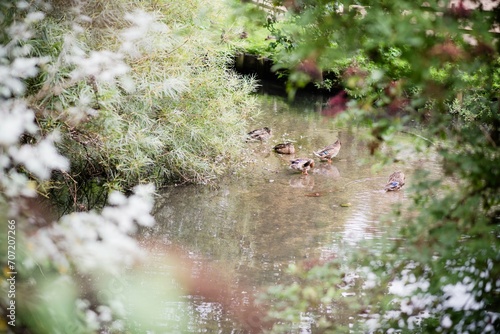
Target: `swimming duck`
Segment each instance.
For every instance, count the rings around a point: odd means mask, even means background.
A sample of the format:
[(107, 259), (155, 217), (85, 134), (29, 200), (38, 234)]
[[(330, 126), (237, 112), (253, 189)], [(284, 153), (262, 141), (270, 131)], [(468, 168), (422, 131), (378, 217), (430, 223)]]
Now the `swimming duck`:
[(403, 172), (398, 171), (393, 173), (389, 176), (389, 178), (388, 182), (384, 188), (385, 191), (393, 191), (401, 189), (404, 186), (405, 182), (405, 176)]
[(336, 140), (336, 142), (332, 144), (327, 146), (319, 151), (313, 152), (316, 156), (320, 158), (321, 161), (327, 161), (330, 163), (332, 162), (332, 158), (338, 155), (339, 152), (341, 147), (341, 143), (340, 140)]
[(313, 159), (303, 158), (298, 158), (296, 159), (290, 160), (291, 164), (290, 163), (290, 168), (293, 169), (300, 171), (305, 175), (308, 175), (308, 170), (313, 167), (314, 167), (314, 161)]
[(270, 138), (271, 134), (271, 129), (267, 127), (263, 127), (263, 128), (250, 131), (248, 134), (247, 142), (250, 141), (258, 141), (256, 140), (264, 141)]
[(295, 149), (293, 143), (291, 142), (284, 142), (286, 143), (281, 143), (273, 147), (275, 148), (273, 148), (277, 153), (284, 154), (293, 154), (295, 153)]

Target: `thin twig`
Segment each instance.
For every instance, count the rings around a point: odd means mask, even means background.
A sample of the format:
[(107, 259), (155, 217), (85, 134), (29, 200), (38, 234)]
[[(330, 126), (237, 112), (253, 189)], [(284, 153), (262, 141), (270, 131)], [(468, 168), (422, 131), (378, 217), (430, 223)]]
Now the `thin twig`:
[(407, 131), (404, 131), (404, 130), (400, 132), (407, 134), (412, 135), (419, 138), (424, 140), (432, 144), (433, 145), (435, 145), (435, 143), (431, 140), (427, 138), (417, 134)]

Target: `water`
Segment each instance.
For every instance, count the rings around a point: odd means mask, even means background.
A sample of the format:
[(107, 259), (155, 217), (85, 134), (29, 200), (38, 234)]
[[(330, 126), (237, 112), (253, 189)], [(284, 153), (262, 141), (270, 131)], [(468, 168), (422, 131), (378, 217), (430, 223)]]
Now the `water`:
[[(363, 239), (379, 239), (385, 232), (380, 218), (394, 206), (408, 201), (408, 190), (385, 193), (383, 189), (389, 175), (395, 170), (402, 170), (407, 176), (407, 184), (411, 184), (412, 173), (416, 165), (438, 172), (438, 165), (432, 160), (410, 156), (397, 158), (402, 162), (379, 169), (372, 168), (377, 162), (361, 139), (364, 129), (353, 132), (336, 127), (332, 119), (321, 115), (321, 102), (307, 100), (304, 104), (288, 105), (279, 97), (262, 97), (263, 113), (255, 118), (253, 129), (268, 125), (273, 131), (273, 137), (266, 143), (248, 143), (247, 165), (244, 171), (225, 180), (216, 188), (199, 186), (177, 187), (166, 189), (157, 201), (156, 212), (157, 226), (146, 234), (166, 243), (180, 245), (194, 265), (190, 275), (196, 279), (206, 266), (216, 266), (224, 275), (225, 283), (239, 295), (239, 303), (246, 303), (258, 292), (271, 285), (291, 282), (285, 271), (289, 264), (311, 259), (326, 259), (337, 254), (341, 247), (355, 247)], [(219, 304), (207, 300), (202, 296), (191, 295), (186, 297), (189, 313), (189, 331), (213, 333), (237, 333), (237, 327)], [(291, 156), (273, 153), (272, 146), (291, 139), (296, 147), (296, 157), (313, 157), (312, 152), (337, 140), (341, 140), (343, 148), (331, 164), (316, 159), (316, 166), (305, 176), (288, 168)], [(410, 137), (401, 134), (401, 141), (411, 141)]]

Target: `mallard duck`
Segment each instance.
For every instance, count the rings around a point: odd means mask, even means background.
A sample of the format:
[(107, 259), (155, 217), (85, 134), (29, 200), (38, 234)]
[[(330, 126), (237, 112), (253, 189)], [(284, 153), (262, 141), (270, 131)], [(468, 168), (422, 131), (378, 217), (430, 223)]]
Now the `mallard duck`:
[(284, 154), (294, 154), (295, 152), (294, 144), (291, 142), (284, 142), (286, 143), (281, 143), (273, 147), (273, 148), (277, 153)]
[(271, 134), (271, 129), (267, 127), (263, 127), (263, 128), (250, 131), (247, 135), (248, 135), (247, 142), (250, 141), (255, 141), (259, 140), (260, 141), (264, 141), (270, 138)]
[(385, 191), (393, 191), (401, 189), (404, 186), (405, 182), (405, 176), (403, 172), (398, 171), (393, 173), (389, 176), (389, 178), (388, 182), (384, 188)]
[(314, 161), (313, 159), (303, 158), (298, 158), (296, 159), (290, 160), (291, 164), (290, 163), (290, 168), (293, 169), (300, 171), (305, 175), (308, 175), (308, 171), (309, 169), (314, 167)]
[(339, 152), (341, 147), (341, 143), (340, 140), (336, 140), (336, 142), (332, 144), (327, 146), (319, 151), (313, 152), (316, 156), (320, 158), (321, 161), (327, 161), (330, 163), (332, 162), (332, 158), (336, 156)]

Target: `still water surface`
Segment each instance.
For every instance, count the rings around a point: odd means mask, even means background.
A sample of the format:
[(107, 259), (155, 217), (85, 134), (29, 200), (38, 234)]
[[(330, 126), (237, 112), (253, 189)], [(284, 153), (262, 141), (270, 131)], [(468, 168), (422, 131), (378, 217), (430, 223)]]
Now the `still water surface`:
[[(248, 289), (240, 293), (253, 295), (271, 285), (290, 282), (290, 278), (285, 271), (289, 264), (315, 258), (328, 258), (346, 247), (355, 250), (356, 244), (365, 239), (379, 239), (385, 232), (380, 218), (394, 206), (408, 201), (408, 187), (400, 192), (384, 193), (383, 188), (389, 175), (397, 169), (407, 174), (407, 185), (411, 183), (413, 170), (421, 167), (437, 171), (439, 166), (432, 159), (403, 156), (394, 157), (401, 162), (379, 168), (372, 168), (377, 162), (360, 138), (363, 130), (351, 131), (337, 127), (333, 119), (320, 114), (321, 101), (305, 100), (301, 104), (288, 105), (279, 97), (262, 96), (262, 113), (254, 119), (252, 129), (267, 126), (273, 130), (273, 137), (266, 143), (248, 143), (248, 161), (245, 170), (222, 182), (217, 188), (202, 186), (176, 187), (165, 190), (157, 202), (155, 213), (157, 224), (150, 234), (168, 243), (180, 244), (194, 261), (216, 263), (234, 285), (244, 285)], [(211, 333), (237, 333), (235, 326), (216, 303), (205, 302), (202, 297), (188, 296), (189, 331)], [(312, 152), (334, 142), (337, 138), (341, 140), (342, 148), (332, 164), (316, 161), (315, 167), (306, 176), (289, 169), (290, 155), (278, 155), (271, 149), (274, 145), (289, 140), (294, 142), (296, 149), (295, 157), (313, 158)], [(401, 141), (409, 140), (401, 134)], [(311, 332), (307, 327), (300, 332)], [(381, 148), (391, 154), (389, 148)]]

